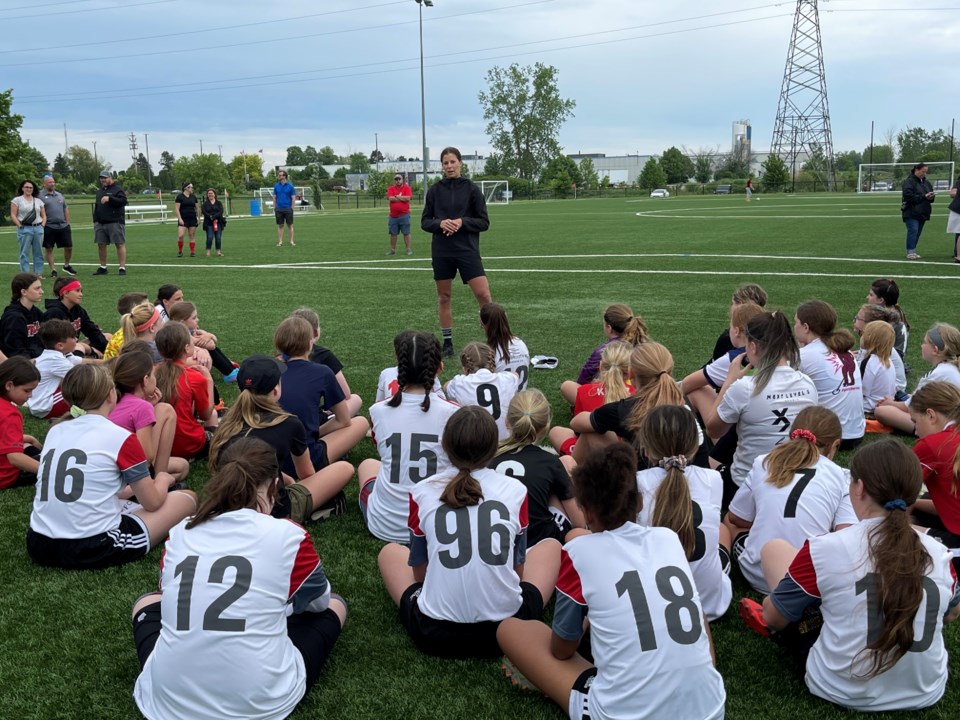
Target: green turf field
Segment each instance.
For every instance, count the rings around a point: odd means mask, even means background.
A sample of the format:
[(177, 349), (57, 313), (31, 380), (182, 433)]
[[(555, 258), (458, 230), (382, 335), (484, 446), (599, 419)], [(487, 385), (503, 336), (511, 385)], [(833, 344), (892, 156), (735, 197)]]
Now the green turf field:
[[(935, 319), (957, 324), (960, 266), (952, 263), (953, 239), (945, 233), (946, 208), (937, 206), (918, 247), (925, 260), (907, 263), (896, 196), (776, 196), (746, 204), (742, 197), (592, 200), (517, 203), (490, 207), (491, 230), (483, 236), (482, 249), (494, 299), (506, 306), (514, 332), (526, 341), (532, 353), (559, 356), (558, 370), (531, 372), (530, 386), (542, 389), (553, 402), (558, 424), (570, 420), (557, 391), (561, 380), (575, 376), (592, 348), (603, 339), (600, 316), (607, 303), (625, 302), (646, 319), (652, 336), (674, 352), (677, 378), (702, 366), (724, 326), (731, 292), (740, 282), (758, 282), (770, 293), (771, 305), (791, 314), (798, 303), (816, 296), (832, 303), (847, 328), (875, 277), (896, 277), (912, 330), (908, 356), (911, 386), (927, 369), (918, 352), (923, 332)], [(387, 257), (386, 211), (352, 211), (297, 217), (297, 248), (277, 248), (273, 218), (231, 220), (224, 233), (224, 258), (197, 258), (176, 258), (175, 224), (128, 225), (128, 276), (119, 278), (111, 248), (109, 276), (92, 278), (96, 258), (90, 226), (74, 225), (75, 259), (85, 291), (84, 305), (107, 332), (117, 328), (116, 297), (132, 289), (153, 294), (161, 283), (176, 282), (198, 306), (201, 326), (215, 332), (232, 359), (272, 350), (273, 328), (294, 308), (308, 304), (320, 313), (324, 343), (339, 355), (352, 388), (369, 403), (381, 368), (392, 365), (392, 338), (401, 328), (437, 329), (428, 237), (414, 229), (415, 256)], [(138, 670), (127, 618), (136, 596), (157, 587), (159, 549), (137, 564), (101, 572), (67, 573), (34, 567), (25, 556), (24, 539), (33, 493), (26, 489), (0, 493), (0, 679), (0, 718), (131, 718), (137, 714), (130, 694)], [(345, 516), (310, 528), (334, 587), (349, 602), (351, 617), (320, 681), (294, 717), (352, 718), (560, 718), (562, 714), (544, 699), (512, 690), (496, 662), (448, 662), (421, 657), (402, 632), (377, 572), (376, 555), (381, 544), (367, 534), (354, 503)], [(720, 670), (726, 682), (729, 718), (839, 718), (851, 715), (809, 696), (802, 681), (779, 656), (774, 645), (747, 632), (734, 609), (712, 626)], [(483, 337), (470, 291), (454, 284), (455, 340), (458, 347)], [(953, 653), (947, 697), (930, 711), (881, 717), (954, 718), (960, 699), (957, 656)], [(13, 233), (5, 228), (4, 278), (16, 273)], [(366, 440), (350, 457), (355, 464), (375, 451)], [(193, 487), (201, 489), (207, 473), (199, 467), (190, 474)], [(43, 423), (28, 421), (26, 430), (43, 438)], [(734, 573), (735, 601), (745, 592), (745, 583)], [(960, 630), (948, 629), (948, 647), (956, 649)], [(443, 379), (458, 371), (450, 364)]]

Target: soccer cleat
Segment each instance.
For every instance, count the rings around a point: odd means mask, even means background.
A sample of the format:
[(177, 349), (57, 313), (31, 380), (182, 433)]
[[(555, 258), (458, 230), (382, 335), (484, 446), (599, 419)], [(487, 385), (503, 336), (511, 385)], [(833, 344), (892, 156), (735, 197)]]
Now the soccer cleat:
[(184, 257), (183, 256), (183, 252), (182, 251), (178, 251), (177, 257), (180, 258)]
[(52, 270), (50, 274), (50, 277), (53, 278), (57, 278), (58, 276), (58, 274), (56, 270)]
[(105, 267), (100, 266), (93, 274), (95, 276), (104, 275), (108, 274), (108, 269)]
[(455, 351), (452, 342), (444, 341), (442, 349), (442, 356), (445, 358), (450, 358), (454, 357)]
[(320, 521), (341, 515), (345, 512), (347, 503), (345, 494), (342, 489), (332, 498), (322, 505), (312, 511), (310, 518), (311, 522), (316, 522)]
[(126, 269), (123, 267), (121, 267), (120, 269), (119, 267), (118, 274), (121, 276), (125, 276), (126, 274)]
[(911, 261), (916, 260), (920, 260), (921, 256), (915, 252), (911, 252), (906, 255), (906, 259)]
[(765, 637), (770, 637), (770, 631), (763, 619), (762, 605), (749, 598), (742, 598), (739, 604), (739, 614), (749, 629), (758, 634)]
[(228, 408), (222, 399), (214, 406), (213, 411), (217, 412), (218, 416), (222, 416), (226, 412)]
[(412, 256), (413, 254), (413, 253), (412, 249), (407, 249), (406, 253), (408, 256)]
[(392, 249), (390, 251), (389, 249), (386, 253), (387, 256), (392, 256), (396, 254), (396, 251)]
[(539, 692), (539, 689), (530, 680), (525, 677), (507, 656), (504, 656), (502, 660), (501, 665), (504, 674), (510, 681), (513, 686), (521, 690)]
[(238, 372), (238, 368), (235, 367), (231, 373), (224, 375), (223, 380), (228, 383), (235, 383), (237, 380)]
[(70, 265), (65, 264), (62, 268), (63, 271), (72, 276), (76, 276), (76, 272), (72, 266)]
[(196, 257), (196, 256), (195, 252), (191, 252), (190, 255), (190, 257)]

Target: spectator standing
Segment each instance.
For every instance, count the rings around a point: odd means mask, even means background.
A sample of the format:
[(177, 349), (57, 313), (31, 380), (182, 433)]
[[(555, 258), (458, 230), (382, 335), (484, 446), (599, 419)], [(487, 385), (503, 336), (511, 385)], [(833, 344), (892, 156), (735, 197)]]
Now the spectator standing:
[(278, 181), (274, 187), (273, 193), (275, 214), (278, 231), (278, 247), (283, 246), (283, 227), (285, 222), (289, 231), (290, 246), (295, 247), (293, 221), (293, 203), (297, 196), (296, 188), (287, 181), (287, 173), (283, 171), (278, 171)]
[(227, 221), (223, 205), (219, 200), (216, 192), (212, 187), (206, 191), (206, 199), (203, 203), (201, 209), (203, 217), (203, 227), (206, 234), (206, 256), (211, 257), (211, 247), (215, 240), (216, 256), (222, 257), (221, 245), (222, 233)]
[(187, 182), (182, 185), (181, 193), (175, 197), (175, 211), (178, 221), (178, 258), (183, 256), (184, 235), (188, 233), (190, 257), (195, 257), (196, 244), (195, 237), (198, 224), (197, 199), (193, 193), (193, 183)]
[(68, 204), (62, 194), (55, 189), (55, 177), (49, 173), (44, 175), (42, 183), (43, 187), (38, 196), (44, 205), (47, 219), (44, 229), (43, 240), (43, 247), (45, 259), (50, 268), (50, 277), (57, 278), (57, 272), (54, 257), (54, 247), (63, 248), (63, 271), (72, 276), (77, 275), (70, 263), (72, 256), (72, 237)]
[(31, 262), (28, 256), (32, 255), (33, 272), (38, 275), (42, 273), (43, 263), (41, 246), (46, 218), (43, 202), (35, 196), (36, 186), (32, 180), (25, 180), (20, 183), (16, 195), (11, 202), (10, 209), (11, 218), (16, 226), (19, 249), (19, 266), (22, 273), (30, 272)]
[(951, 202), (948, 206), (949, 212), (947, 226), (947, 233), (954, 235), (954, 263), (960, 263), (960, 177), (959, 175), (953, 187), (950, 191)]
[(922, 257), (917, 254), (916, 250), (925, 222), (930, 219), (932, 207), (935, 197), (932, 186), (926, 179), (928, 168), (927, 164), (920, 162), (914, 166), (911, 173), (902, 183), (902, 201), (901, 206), (902, 218), (906, 228), (906, 259), (911, 260), (918, 260)]
[(110, 171), (101, 171), (100, 176), (101, 189), (97, 192), (93, 211), (94, 233), (99, 259), (99, 266), (93, 275), (104, 275), (108, 274), (107, 263), (107, 245), (113, 244), (116, 248), (120, 276), (126, 275), (125, 262), (126, 257), (125, 240), (125, 206), (129, 203), (125, 191), (114, 179)]
[(398, 173), (394, 177), (394, 184), (388, 188), (387, 194), (389, 205), (388, 231), (390, 236), (390, 248), (386, 255), (394, 255), (396, 251), (398, 235), (402, 232), (407, 256), (412, 255), (410, 228), (410, 203), (412, 196), (412, 191), (409, 185), (405, 183), (402, 175)]

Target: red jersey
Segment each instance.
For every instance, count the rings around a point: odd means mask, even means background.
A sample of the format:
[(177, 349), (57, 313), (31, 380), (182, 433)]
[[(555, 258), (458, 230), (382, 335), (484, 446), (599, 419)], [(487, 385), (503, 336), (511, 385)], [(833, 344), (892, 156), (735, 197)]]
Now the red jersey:
[[(605, 396), (603, 384), (599, 382), (582, 384), (577, 391), (573, 415), (583, 412), (591, 412), (605, 404)], [(633, 387), (628, 385), (627, 389), (632, 396), (636, 390)]]
[(956, 492), (951, 492), (951, 488), (955, 480), (953, 471), (956, 454), (960, 445), (960, 429), (954, 425), (920, 439), (915, 445), (913, 449), (922, 465), (923, 479), (939, 516), (946, 529), (952, 533), (960, 535), (960, 486)]
[(4, 489), (13, 485), (19, 477), (20, 470), (11, 464), (7, 456), (11, 453), (22, 453), (24, 449), (23, 434), (23, 418), (16, 404), (0, 397), (0, 489)]
[(391, 197), (403, 196), (408, 199), (404, 201), (389, 202), (390, 217), (401, 217), (410, 213), (410, 203), (409, 199), (412, 195), (412, 190), (405, 182), (402, 186), (398, 187), (394, 184), (389, 187), (387, 191), (388, 202)]
[(191, 458), (202, 450), (206, 441), (206, 433), (196, 416), (205, 413), (211, 406), (212, 401), (208, 393), (206, 379), (200, 371), (194, 368), (185, 366), (181, 363), (175, 362), (183, 371), (177, 381), (177, 398), (172, 402), (176, 415), (176, 430), (171, 455), (176, 457)]

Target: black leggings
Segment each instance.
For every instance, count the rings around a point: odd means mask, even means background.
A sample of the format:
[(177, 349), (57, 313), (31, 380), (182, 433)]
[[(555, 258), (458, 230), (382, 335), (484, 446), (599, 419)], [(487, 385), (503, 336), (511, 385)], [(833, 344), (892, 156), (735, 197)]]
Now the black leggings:
[(228, 375), (235, 369), (233, 364), (231, 361), (219, 347), (215, 347), (210, 353), (213, 366), (223, 375)]

